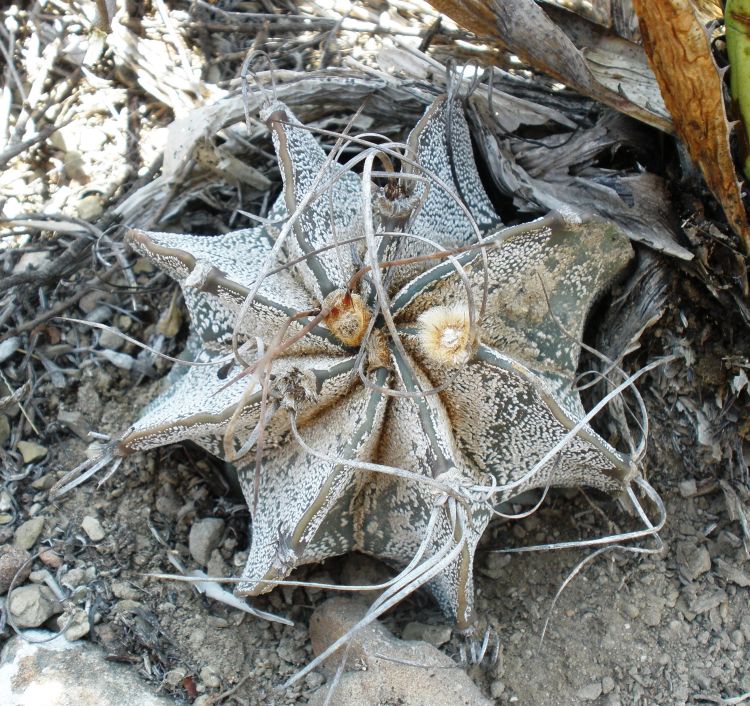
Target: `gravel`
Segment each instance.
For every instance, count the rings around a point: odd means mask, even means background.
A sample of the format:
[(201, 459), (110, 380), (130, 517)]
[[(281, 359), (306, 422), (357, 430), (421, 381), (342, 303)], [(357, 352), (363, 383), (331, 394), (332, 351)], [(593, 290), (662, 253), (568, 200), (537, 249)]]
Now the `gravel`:
[(202, 566), (206, 566), (210, 560), (212, 551), (218, 547), (223, 534), (225, 525), (224, 521), (218, 518), (205, 518), (194, 523), (190, 529), (189, 540), (189, 550), (191, 555), (196, 562)]
[(62, 608), (50, 590), (45, 586), (31, 584), (14, 589), (9, 595), (8, 606), (16, 624), (22, 628), (39, 627), (51, 617), (62, 612)]
[(45, 521), (44, 517), (39, 516), (28, 520), (23, 523), (16, 529), (14, 537), (14, 544), (18, 547), (25, 550), (29, 550), (33, 548), (40, 536), (44, 528)]
[(82, 528), (91, 541), (96, 542), (103, 540), (106, 535), (104, 530), (99, 520), (91, 516), (85, 516), (80, 524)]

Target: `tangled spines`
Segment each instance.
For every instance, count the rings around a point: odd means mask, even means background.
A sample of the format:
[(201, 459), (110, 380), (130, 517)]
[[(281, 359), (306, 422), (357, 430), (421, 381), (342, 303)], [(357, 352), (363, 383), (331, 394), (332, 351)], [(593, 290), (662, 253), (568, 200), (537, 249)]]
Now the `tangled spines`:
[[(270, 96), (261, 116), (271, 129), (284, 188), (263, 225), (211, 237), (131, 230), (129, 244), (180, 283), (192, 322), (186, 353), (192, 365), (174, 369), (169, 386), (109, 448), (110, 459), (188, 439), (235, 465), (252, 515), (252, 545), (236, 593), (246, 597), (269, 591), (299, 566), (358, 549), (400, 569), (368, 614), (369, 621), (424, 584), (459, 628), (469, 629), (473, 621), (473, 561), (476, 544), (502, 502), (532, 488), (587, 485), (624, 497), (638, 474), (637, 459), (614, 449), (591, 428), (576, 385), (583, 327), (592, 305), (623, 271), (633, 255), (629, 240), (615, 225), (598, 219), (567, 219), (554, 214), (522, 226), (503, 227), (479, 179), (461, 103), (453, 97), (436, 98), (404, 143), (342, 133), (327, 154), (313, 129), (301, 125), (287, 107)], [(345, 164), (338, 160), (353, 144), (362, 150)], [(77, 472), (89, 475), (101, 467), (95, 462)]]

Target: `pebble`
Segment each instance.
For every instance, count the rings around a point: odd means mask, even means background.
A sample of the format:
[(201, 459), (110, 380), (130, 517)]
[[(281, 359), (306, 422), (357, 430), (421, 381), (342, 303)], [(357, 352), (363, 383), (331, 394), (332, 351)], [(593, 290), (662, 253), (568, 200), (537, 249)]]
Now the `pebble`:
[(716, 569), (718, 574), (726, 580), (735, 584), (741, 587), (750, 587), (750, 574), (749, 574), (733, 564), (723, 559), (719, 558), (716, 561)]
[(600, 681), (596, 681), (589, 684), (580, 689), (577, 694), (578, 698), (584, 701), (593, 701), (599, 698), (602, 693), (602, 684)]
[(11, 510), (13, 506), (13, 496), (11, 496), (10, 492), (6, 490), (2, 490), (0, 493), (0, 512), (7, 512)]
[(314, 671), (306, 675), (305, 680), (306, 686), (310, 689), (317, 689), (325, 683), (325, 679), (324, 675), (317, 671)]
[(154, 272), (154, 266), (152, 262), (146, 258), (142, 257), (138, 257), (133, 265), (132, 270), (135, 274), (149, 274)]
[[(376, 621), (360, 629), (350, 640), (348, 664), (354, 671), (344, 672), (330, 702), (330, 706), (348, 706), (352, 704), (398, 703), (402, 706), (491, 706), (491, 701), (485, 698), (467, 674), (446, 655), (426, 642), (407, 642), (397, 639), (380, 623)], [(310, 623), (310, 635), (314, 653), (319, 654), (363, 617), (369, 607), (364, 602), (342, 597), (326, 600), (313, 614)], [(311, 695), (309, 706), (322, 706), (326, 701), (329, 689), (325, 684)], [(339, 657), (335, 655), (325, 663), (324, 668), (333, 671), (339, 666)]]
[(44, 517), (34, 517), (21, 524), (15, 531), (14, 536), (14, 545), (23, 549), (29, 550), (35, 545), (43, 530), (45, 521)]
[(61, 635), (53, 639), (53, 632), (34, 630), (27, 633), (28, 642), (17, 636), (7, 642), (0, 656), (0, 692), (3, 696), (3, 704), (43, 704), (49, 706), (176, 706), (175, 700), (153, 694), (150, 687), (139, 678), (133, 667), (105, 660), (104, 651), (87, 641), (71, 642)]
[(678, 568), (682, 576), (688, 581), (692, 581), (711, 570), (711, 559), (707, 548), (704, 545), (698, 546), (693, 542), (682, 542), (677, 549), (677, 560)]
[(26, 550), (19, 547), (8, 545), (2, 545), (0, 548), (0, 595), (4, 595), (8, 590), (13, 581), (16, 587), (20, 587), (27, 579), (31, 570), (30, 554)]
[(739, 628), (743, 634), (747, 642), (750, 642), (750, 613), (745, 613), (740, 620), (740, 624)]
[(58, 422), (64, 425), (80, 438), (85, 441), (89, 441), (89, 435), (90, 427), (83, 414), (77, 411), (65, 410), (58, 411)]
[(221, 681), (215, 669), (209, 665), (207, 665), (200, 670), (200, 680), (209, 688), (219, 688), (221, 685)]
[(402, 633), (402, 640), (422, 640), (438, 648), (450, 640), (452, 633), (451, 627), (446, 625), (442, 626), (437, 626), (414, 622), (410, 622), (405, 627)]
[(103, 212), (103, 206), (104, 200), (101, 194), (93, 193), (85, 196), (79, 200), (76, 210), (79, 218), (88, 221), (93, 221), (99, 218)]
[(31, 483), (31, 487), (37, 490), (48, 490), (55, 484), (56, 480), (54, 473), (46, 473)]
[(8, 417), (4, 414), (0, 414), (0, 447), (5, 446), (6, 442), (9, 440), (11, 431), (10, 427), (10, 423)]
[(686, 479), (681, 481), (678, 485), (678, 487), (680, 494), (683, 498), (687, 498), (695, 496), (697, 493), (697, 485), (695, 479)]
[(605, 676), (602, 680), (602, 691), (604, 694), (608, 694), (613, 691), (615, 687), (615, 683), (614, 679), (610, 676)]
[(54, 551), (50, 549), (44, 549), (39, 554), (39, 559), (47, 566), (55, 570), (59, 568), (62, 564), (62, 557)]
[(48, 588), (37, 584), (33, 584), (13, 589), (9, 596), (8, 606), (16, 624), (19, 628), (37, 627), (41, 625), (51, 617), (62, 612), (62, 608)]
[(191, 527), (189, 535), (189, 550), (191, 555), (196, 562), (203, 566), (207, 565), (213, 550), (219, 546), (224, 530), (225, 522), (218, 518), (205, 518), (194, 523)]
[(91, 541), (98, 542), (102, 540), (106, 535), (104, 530), (98, 519), (92, 516), (85, 516), (80, 525)]
[(51, 253), (46, 251), (32, 252), (24, 253), (12, 270), (12, 274), (19, 274), (34, 271), (38, 271), (45, 267), (51, 258)]
[(689, 604), (689, 610), (696, 614), (701, 614), (719, 606), (726, 600), (727, 596), (726, 592), (722, 589), (714, 589), (716, 590), (706, 591), (700, 594), (693, 600)]
[(119, 350), (124, 345), (125, 341), (122, 336), (110, 330), (104, 330), (100, 332), (99, 341), (99, 347), (115, 350)]
[(485, 556), (484, 566), (479, 567), (480, 572), (486, 576), (495, 580), (499, 579), (508, 572), (507, 567), (511, 560), (510, 554), (490, 553)]
[(187, 675), (186, 671), (180, 668), (177, 668), (167, 671), (163, 679), (164, 683), (174, 688), (181, 684)]
[(21, 346), (21, 341), (20, 337), (12, 337), (0, 342), (0, 363), (4, 362), (18, 351)]
[(496, 699), (497, 699), (503, 694), (505, 690), (505, 686), (503, 682), (499, 680), (495, 680), (491, 685), (490, 690), (491, 696)]
[(127, 582), (121, 581), (114, 581), (111, 585), (111, 589), (114, 596), (119, 599), (137, 600), (141, 594), (141, 593), (138, 589)]
[(58, 630), (64, 630), (64, 637), (71, 642), (83, 638), (88, 634), (90, 630), (89, 618), (87, 612), (82, 608), (77, 607), (63, 613), (56, 620)]
[(83, 584), (86, 580), (85, 571), (81, 568), (72, 568), (65, 573), (60, 582), (64, 586), (71, 589), (74, 589)]
[(48, 451), (47, 448), (33, 441), (19, 441), (17, 445), (17, 449), (21, 453), (24, 464), (32, 463), (45, 457)]
[(135, 359), (125, 353), (121, 353), (108, 349), (100, 351), (100, 355), (105, 358), (111, 363), (117, 367), (124, 370), (128, 370), (132, 369), (135, 363)]

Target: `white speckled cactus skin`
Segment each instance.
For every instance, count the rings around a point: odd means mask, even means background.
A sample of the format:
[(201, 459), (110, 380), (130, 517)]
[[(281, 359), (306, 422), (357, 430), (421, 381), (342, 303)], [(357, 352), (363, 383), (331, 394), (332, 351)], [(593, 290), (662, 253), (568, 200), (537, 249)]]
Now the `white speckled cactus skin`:
[[(252, 545), (237, 593), (248, 596), (266, 592), (300, 565), (359, 549), (403, 569), (409, 586), (427, 584), (445, 612), (464, 628), (472, 623), (474, 550), (498, 503), (527, 489), (556, 485), (585, 485), (620, 493), (636, 472), (631, 460), (607, 444), (586, 424), (572, 436), (568, 433), (585, 416), (574, 382), (583, 327), (592, 304), (628, 264), (632, 254), (628, 239), (613, 225), (596, 220), (573, 224), (553, 215), (522, 226), (503, 228), (477, 175), (468, 129), (459, 102), (443, 97), (430, 106), (403, 146), (400, 172), (370, 181), (367, 174), (394, 161), (395, 144), (381, 148), (391, 159), (363, 145), (362, 176), (328, 158), (317, 140), (280, 102), (268, 104), (262, 115), (271, 129), (285, 187), (265, 225), (213, 237), (130, 231), (129, 243), (182, 285), (192, 324), (188, 348), (194, 362), (216, 364), (191, 367), (117, 440), (118, 456), (190, 439), (236, 465), (252, 515)], [(231, 356), (234, 331), (250, 369)], [(261, 463), (256, 475), (256, 447), (248, 448), (247, 439), (260, 437)], [(547, 453), (568, 436), (570, 441), (541, 465)]]

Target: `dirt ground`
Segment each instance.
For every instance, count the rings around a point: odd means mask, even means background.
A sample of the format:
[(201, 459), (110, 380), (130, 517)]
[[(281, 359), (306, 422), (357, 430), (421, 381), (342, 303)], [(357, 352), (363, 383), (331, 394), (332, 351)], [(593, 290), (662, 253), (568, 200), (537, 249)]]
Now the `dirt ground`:
[[(617, 551), (598, 558), (570, 582), (552, 611), (553, 597), (571, 569), (590, 549), (509, 555), (490, 553), (493, 547), (524, 546), (611, 533), (610, 522), (629, 522), (611, 500), (577, 492), (554, 493), (541, 510), (526, 520), (496, 525), (483, 540), (477, 563), (477, 609), (498, 635), (501, 651), (497, 662), (469, 667), (472, 678), (499, 704), (676, 704), (709, 702), (750, 692), (750, 612), (748, 608), (748, 558), (739, 522), (729, 519), (725, 495), (713, 478), (701, 477), (693, 489), (677, 459), (666, 460), (654, 451), (652, 480), (665, 501), (669, 519), (663, 533), (664, 551), (641, 558)], [(309, 675), (301, 687), (279, 694), (273, 689), (312, 658), (306, 627), (311, 611), (329, 595), (324, 590), (278, 589), (255, 605), (295, 620), (295, 628), (266, 623), (198, 596), (188, 585), (145, 577), (146, 572), (175, 572), (166, 557), (170, 551), (190, 566), (187, 537), (192, 521), (208, 516), (226, 519), (225, 536), (208, 569), (211, 575), (233, 575), (245, 562), (248, 515), (241, 498), (226, 491), (222, 467), (197, 449), (179, 448), (133, 457), (100, 489), (91, 483), (50, 505), (31, 484), (81, 460), (86, 443), (68, 438), (50, 446), (50, 458), (13, 486), (24, 518), (35, 501), (44, 501), (42, 544), (64, 557), (61, 580), (74, 568), (88, 573), (80, 603), (90, 609), (96, 623), (91, 637), (113, 655), (124, 657), (164, 691), (189, 704), (197, 694), (217, 695), (244, 680), (237, 694), (245, 704), (306, 703), (306, 696), (326, 679), (320, 672)], [(84, 376), (78, 389), (61, 397), (59, 407), (79, 409), (105, 432), (113, 432), (152, 394), (158, 382), (130, 389), (127, 377), (94, 368)], [(306, 579), (344, 582), (387, 574), (387, 568), (364, 556), (351, 555), (300, 573)], [(390, 612), (385, 623), (398, 636), (411, 621), (442, 626), (446, 620), (427, 595), (417, 595)], [(85, 515), (98, 517), (107, 535), (94, 546), (79, 527)], [(459, 658), (461, 638), (455, 636), (442, 648)], [(540, 637), (547, 618), (550, 624), (540, 647)], [(666, 431), (656, 428), (656, 440)]]
[[(316, 588), (282, 588), (256, 600), (256, 606), (294, 620), (294, 627), (267, 623), (207, 599), (186, 584), (145, 576), (152, 572), (175, 573), (169, 555), (193, 569), (187, 538), (194, 521), (213, 516), (226, 521), (222, 541), (206, 569), (211, 576), (237, 576), (247, 557), (249, 513), (226, 468), (196, 447), (180, 446), (132, 456), (99, 488), (95, 478), (59, 499), (49, 498), (51, 484), (86, 458), (87, 430), (115, 436), (159, 393), (170, 364), (139, 356), (138, 348), (83, 325), (33, 317), (62, 301), (58, 313), (108, 323), (175, 356), (184, 344), (186, 331), (174, 286), (145, 263), (119, 248), (106, 211), (129, 189), (148, 182), (159, 169), (168, 125), (179, 111), (164, 108), (171, 95), (184, 114), (207, 98), (166, 80), (157, 86), (135, 79), (136, 56), (121, 47), (111, 56), (103, 51), (98, 75), (81, 82), (67, 126), (35, 152), (14, 157), (0, 179), (3, 218), (50, 216), (69, 224), (98, 223), (101, 229), (85, 237), (97, 242), (51, 282), (27, 281), (4, 295), (0, 327), (0, 399), (32, 379), (33, 390), (0, 412), (0, 445), (13, 454), (18, 441), (34, 439), (47, 449), (46, 457), (30, 464), (8, 463), (1, 477), (8, 507), (0, 512), (0, 544), (11, 542), (17, 526), (31, 517), (44, 517), (44, 528), (34, 551), (51, 549), (60, 559), (46, 565), (91, 618), (90, 638), (178, 702), (261, 704), (303, 704), (329, 677), (316, 671), (285, 693), (275, 688), (313, 658), (307, 628), (312, 611), (331, 594)], [(556, 593), (573, 569), (593, 548), (506, 554), (492, 550), (603, 536), (634, 528), (633, 520), (613, 500), (589, 491), (552, 492), (539, 511), (525, 520), (495, 524), (482, 539), (475, 569), (478, 613), (500, 642), (499, 658), (464, 667), (495, 703), (546, 706), (588, 703), (604, 705), (739, 704), (750, 700), (750, 560), (748, 527), (747, 423), (750, 398), (747, 376), (750, 335), (728, 282), (706, 272), (723, 246), (718, 235), (705, 246), (694, 197), (672, 182), (676, 221), (695, 216), (683, 234), (700, 256), (693, 268), (665, 257), (660, 264), (669, 277), (664, 314), (625, 365), (630, 372), (665, 353), (680, 356), (639, 381), (651, 423), (645, 474), (664, 500), (667, 513), (660, 551), (645, 555), (617, 549), (597, 557), (572, 579), (553, 606)], [(220, 170), (198, 172), (175, 193), (167, 216), (193, 232), (217, 232), (237, 224), (237, 206), (259, 211), (278, 184), (267, 136), (253, 142), (259, 172), (269, 172), (269, 181), (238, 186)], [(3, 234), (3, 277), (27, 272), (76, 248), (77, 239), (37, 226)], [(213, 86), (236, 78), (246, 47), (238, 51), (234, 34), (217, 38), (188, 30), (190, 56)], [(389, 575), (390, 569), (366, 557), (354, 554), (300, 570), (299, 579), (344, 583)], [(411, 622), (445, 627), (445, 617), (424, 591), (393, 608), (384, 621), (398, 637)], [(299, 37), (293, 55), (271, 42), (286, 71), (325, 59), (326, 24), (314, 41)], [(80, 526), (85, 516), (98, 518), (105, 538), (93, 543)], [(350, 43), (374, 56), (380, 43), (360, 31)], [(440, 648), (460, 661), (464, 643), (456, 634)], [(174, 3), (173, 23), (187, 26), (187, 3)], [(153, 40), (155, 12), (136, 31)], [(127, 265), (122, 275), (108, 279), (115, 262)], [(6, 623), (0, 633), (0, 646), (13, 632)], [(12, 337), (16, 348), (6, 354), (1, 344)], [(383, 3), (364, 3), (376, 17)], [(445, 43), (463, 35), (450, 28)], [(650, 539), (636, 546), (656, 548)], [(329, 123), (342, 128), (341, 115)]]

